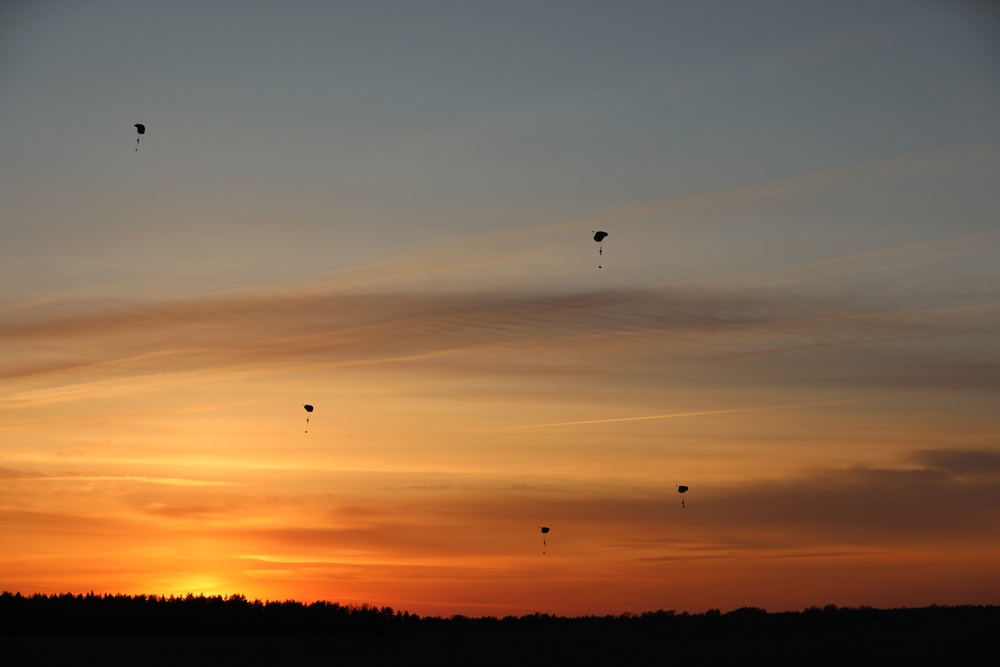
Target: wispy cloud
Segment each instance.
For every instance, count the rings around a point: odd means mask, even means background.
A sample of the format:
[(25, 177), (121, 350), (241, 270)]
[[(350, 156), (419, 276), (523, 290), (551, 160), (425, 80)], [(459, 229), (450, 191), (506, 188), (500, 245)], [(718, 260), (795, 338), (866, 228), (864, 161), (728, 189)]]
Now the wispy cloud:
[(992, 139), (970, 143), (956, 144), (860, 162), (850, 163), (790, 176), (723, 190), (669, 198), (648, 203), (621, 211), (583, 219), (562, 222), (552, 227), (584, 228), (613, 222), (617, 223), (640, 219), (654, 213), (674, 213), (673, 219), (681, 223), (688, 219), (682, 216), (706, 213), (716, 213), (720, 210), (745, 211), (756, 202), (771, 202), (792, 196), (837, 188), (853, 183), (876, 180), (889, 180), (917, 172), (938, 171), (951, 171), (972, 165), (994, 162), (1000, 157), (1000, 143)]
[(948, 449), (931, 449), (916, 451), (913, 457), (915, 462), (928, 468), (944, 470), (957, 475), (973, 475), (979, 477), (1000, 477), (1000, 450), (980, 449), (973, 450), (963, 449), (954, 450)]
[[(735, 187), (640, 202), (590, 216), (507, 226), (502, 229), (468, 235), (409, 252), (376, 264), (334, 272), (290, 285), (290, 289), (317, 291), (339, 289), (380, 292), (434, 290), (452, 292), (475, 286), (487, 290), (501, 282), (514, 288), (554, 279), (559, 272), (565, 274), (571, 266), (580, 266), (580, 255), (567, 259), (566, 247), (574, 249), (587, 232), (606, 226), (648, 225), (675, 228), (730, 214), (737, 221), (753, 210), (769, 209), (792, 198), (874, 182), (891, 182), (916, 174), (954, 172), (965, 168), (985, 165), (1000, 159), (1000, 144), (993, 139), (938, 147), (854, 163), (843, 164)], [(822, 280), (845, 274), (923, 264), (945, 258), (996, 251), (995, 245), (975, 248), (976, 240), (993, 243), (995, 232), (930, 242), (914, 243), (760, 270), (697, 279), (698, 284), (743, 282), (750, 278), (754, 287)], [(870, 263), (879, 260), (878, 269)]]
[(91, 482), (131, 482), (149, 484), (186, 487), (214, 487), (235, 486), (235, 482), (164, 477), (129, 475), (104, 475), (70, 474), (55, 475), (38, 473), (21, 472), (9, 469), (0, 469), (0, 477), (11, 481), (40, 482), (65, 481), (86, 483)]
[(846, 255), (753, 271), (707, 277), (674, 283), (676, 285), (698, 285), (707, 286), (716, 284), (728, 290), (760, 289), (786, 285), (812, 283), (847, 276), (855, 276), (870, 272), (887, 272), (896, 268), (917, 266), (945, 260), (1000, 252), (1000, 231), (991, 231), (977, 234), (939, 239), (931, 241), (887, 247)]
[[(7, 350), (3, 377), (10, 381), (2, 400), (8, 404), (65, 400), (91, 393), (130, 389), (190, 381), (201, 371), (247, 372), (252, 369), (275, 369), (390, 366), (417, 372), (428, 369), (496, 376), (545, 373), (553, 376), (616, 366), (618, 372), (676, 364), (735, 362), (761, 358), (987, 334), (1000, 330), (1000, 304), (990, 303), (912, 309), (882, 302), (876, 294), (867, 299), (818, 298), (812, 295), (716, 294), (695, 288), (649, 290), (621, 290), (563, 294), (502, 293), (388, 294), (327, 293), (296, 295), (282, 293), (183, 300), (161, 303), (96, 307), (92, 304), (67, 304), (32, 311), (0, 328), (0, 338)], [(897, 345), (889, 361), (929, 370), (943, 358), (909, 357), (905, 348)], [(42, 389), (19, 383), (59, 378)], [(840, 372), (851, 366), (838, 358)], [(997, 363), (988, 356), (978, 363)], [(957, 365), (946, 370), (954, 377)]]
[(755, 412), (763, 412), (813, 407), (820, 407), (851, 404), (868, 401), (873, 399), (845, 399), (841, 400), (824, 401), (790, 404), (784, 404), (721, 409), (626, 417), (608, 418), (602, 419), (529, 425), (508, 427), (514, 429), (539, 428), (591, 424), (595, 424), (680, 418)]

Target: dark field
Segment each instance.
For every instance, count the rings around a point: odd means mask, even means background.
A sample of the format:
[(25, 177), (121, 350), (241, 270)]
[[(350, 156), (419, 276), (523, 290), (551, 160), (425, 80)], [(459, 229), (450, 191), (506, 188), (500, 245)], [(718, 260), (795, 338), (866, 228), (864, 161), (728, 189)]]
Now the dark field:
[(434, 632), (375, 637), (352, 635), (170, 635), (136, 636), (103, 635), (3, 636), (6, 655), (30, 656), (31, 664), (92, 665), (172, 665), (185, 664), (218, 665), (232, 664), (255, 665), (303, 664), (324, 665), (366, 665), (405, 664), (413, 660), (437, 665), (590, 664), (620, 665), (642, 660), (654, 665), (667, 660), (687, 665), (718, 664), (822, 665), (967, 664), (997, 664), (1000, 654), (1000, 626), (951, 624), (880, 627), (734, 628), (675, 631), (558, 631)]
[(754, 607), (694, 614), (661, 611), (615, 616), (570, 618), (539, 614), (517, 617), (423, 617), (386, 608), (342, 606), (335, 603), (251, 602), (241, 596), (177, 598), (85, 595), (31, 596), (0, 594), (0, 635), (6, 656), (17, 656), (17, 664), (89, 665), (284, 665), (378, 665), (412, 663), (440, 665), (466, 665), (661, 664), (667, 661), (677, 665), (740, 664), (798, 665), (1000, 664), (1000, 606), (969, 606), (886, 609), (830, 607), (772, 613)]

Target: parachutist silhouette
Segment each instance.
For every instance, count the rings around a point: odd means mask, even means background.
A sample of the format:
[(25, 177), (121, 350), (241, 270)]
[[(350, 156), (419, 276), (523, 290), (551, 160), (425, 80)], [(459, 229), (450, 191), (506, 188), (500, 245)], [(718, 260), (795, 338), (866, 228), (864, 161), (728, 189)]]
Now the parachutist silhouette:
[[(138, 135), (143, 135), (145, 132), (145, 128), (144, 124), (135, 124), (134, 126), (136, 127)], [(138, 151), (139, 137), (137, 135), (137, 146), (135, 150), (136, 152)]]
[[(594, 241), (599, 243), (603, 241), (603, 239), (607, 237), (609, 233), (602, 231), (595, 231), (594, 234)], [(603, 256), (603, 246), (599, 246), (599, 256)], [(599, 262), (599, 268), (602, 268), (602, 266)]]

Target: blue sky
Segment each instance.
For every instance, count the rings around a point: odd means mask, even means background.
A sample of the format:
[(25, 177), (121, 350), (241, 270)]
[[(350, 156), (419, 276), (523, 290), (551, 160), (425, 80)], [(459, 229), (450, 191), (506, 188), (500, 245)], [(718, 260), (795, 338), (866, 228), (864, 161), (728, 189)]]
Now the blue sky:
[[(426, 248), (476, 234), (507, 233), (516, 245), (519, 235), (549, 223), (612, 216), (676, 197), (713, 193), (812, 173), (996, 140), (1000, 99), (995, 12), (978, 3), (633, 3), (621, 7), (608, 3), (341, 3), (16, 3), (5, 9), (2, 131), (9, 279), (74, 284), (105, 273), (105, 286), (152, 270), (185, 290), (305, 277), (389, 258), (403, 248)], [(717, 262), (766, 265), (788, 256), (787, 249), (769, 249), (788, 223), (834, 244), (834, 252), (988, 230), (995, 162), (989, 154), (973, 173), (934, 170), (870, 189), (858, 183), (811, 215), (753, 225), (743, 221), (746, 262), (730, 249)], [(660, 212), (623, 225), (697, 228), (698, 224)], [(893, 204), (873, 225), (845, 207), (866, 206), (865, 199)], [(140, 155), (124, 155), (135, 121), (149, 126)], [(683, 230), (713, 240), (734, 230)], [(961, 215), (939, 203), (944, 198), (963, 201)]]

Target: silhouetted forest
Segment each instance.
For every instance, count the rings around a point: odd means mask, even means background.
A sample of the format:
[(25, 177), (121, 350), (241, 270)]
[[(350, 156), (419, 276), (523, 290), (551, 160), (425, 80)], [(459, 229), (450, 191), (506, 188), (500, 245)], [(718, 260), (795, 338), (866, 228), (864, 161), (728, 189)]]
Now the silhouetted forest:
[(72, 594), (44, 595), (3, 592), (0, 596), (0, 613), (4, 634), (179, 634), (262, 633), (289, 634), (344, 633), (376, 634), (455, 631), (534, 631), (680, 628), (783, 626), (787, 627), (1000, 622), (1000, 606), (939, 606), (885, 609), (869, 608), (813, 607), (800, 612), (771, 612), (750, 606), (723, 613), (716, 609), (697, 614), (662, 610), (638, 614), (568, 617), (537, 613), (531, 615), (498, 617), (424, 617), (386, 607), (342, 605), (324, 601), (311, 602), (249, 600), (243, 596), (172, 596)]
[(870, 664), (907, 658), (925, 662), (936, 658), (952, 664), (965, 659), (995, 663), (1000, 653), (1000, 606), (938, 606), (884, 609), (870, 608), (812, 607), (799, 612), (771, 612), (753, 607), (693, 614), (663, 611), (600, 616), (563, 617), (540, 613), (501, 617), (424, 617), (386, 607), (342, 605), (323, 601), (312, 602), (247, 600), (244, 596), (172, 596), (72, 594), (44, 595), (0, 594), (0, 631), (8, 645), (51, 660), (71, 659), (79, 664), (115, 662), (116, 654), (123, 663), (141, 653), (146, 664), (158, 664), (155, 648), (164, 644), (202, 656), (207, 664), (219, 656), (249, 664), (329, 658), (331, 650), (344, 661), (393, 662), (426, 655), (440, 665), (471, 661), (484, 665), (545, 657), (587, 663), (670, 657), (707, 661), (723, 659), (760, 660), (775, 664)]

